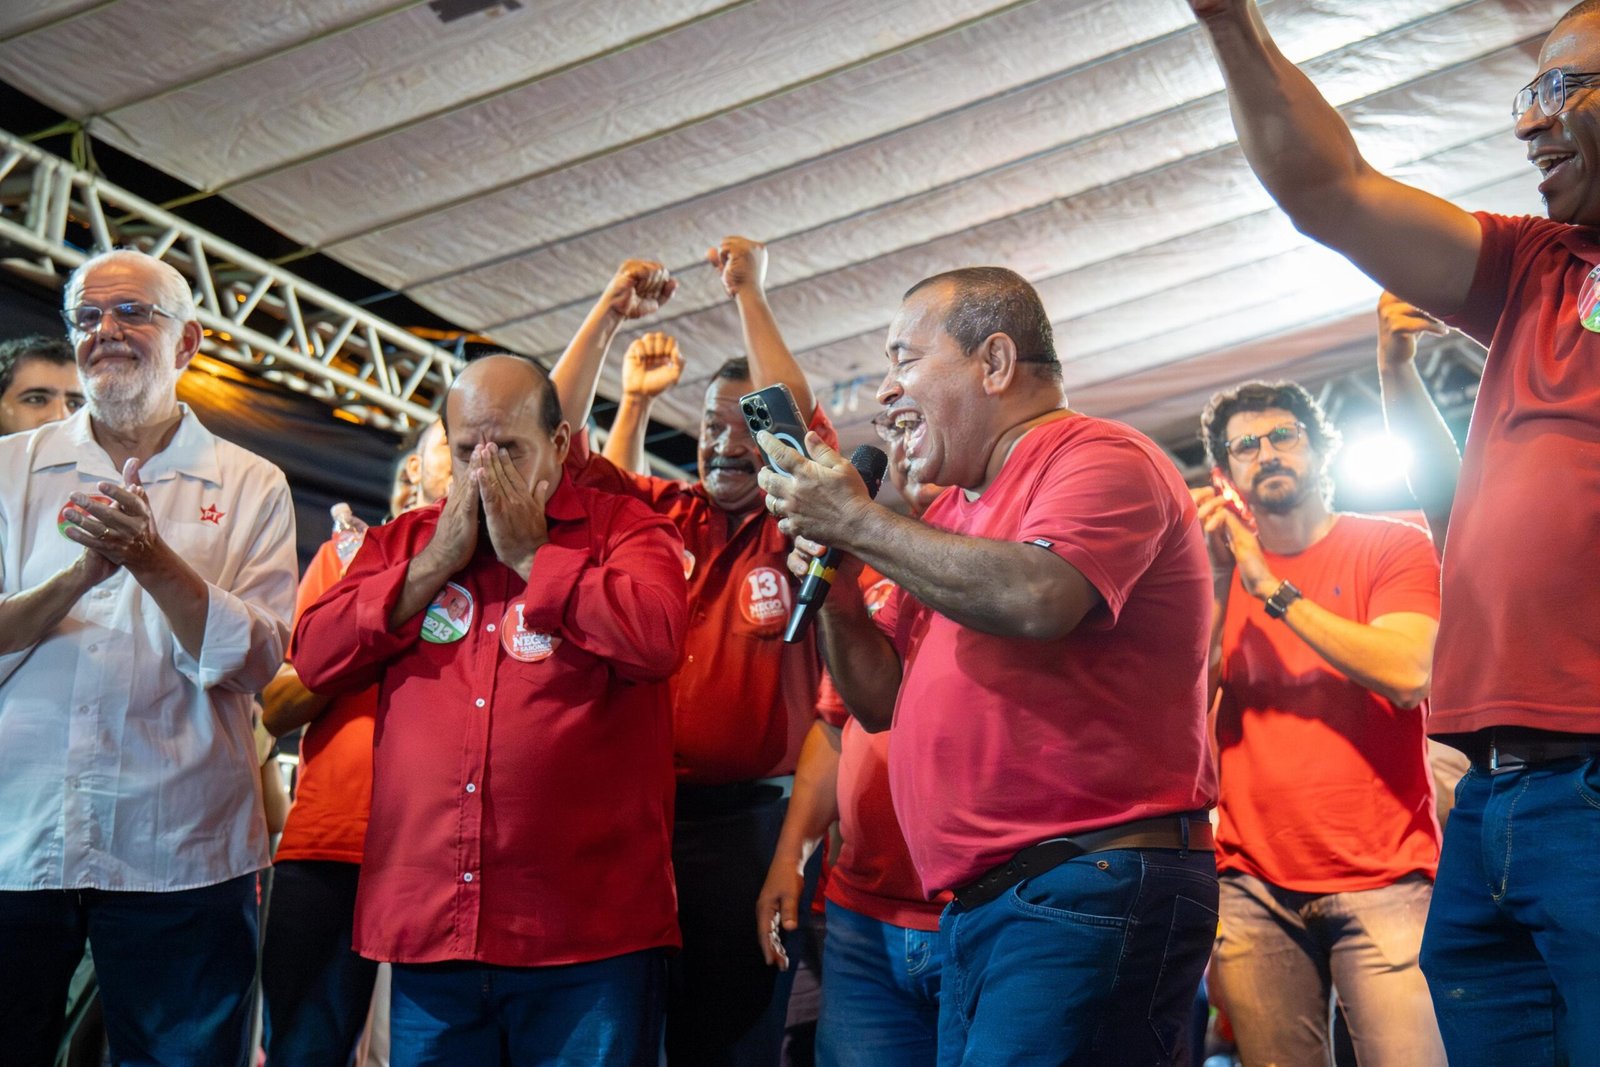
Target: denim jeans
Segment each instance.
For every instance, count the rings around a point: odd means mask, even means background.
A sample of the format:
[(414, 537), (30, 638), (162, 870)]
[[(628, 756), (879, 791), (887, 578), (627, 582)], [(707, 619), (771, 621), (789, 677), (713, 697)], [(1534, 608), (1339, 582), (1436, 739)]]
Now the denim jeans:
[(1452, 1067), (1541, 1067), (1556, 1063), (1578, 1067), (1600, 1065), (1600, 812), (1600, 759), (1575, 758), (1491, 774), (1474, 766), (1459, 783), (1423, 943), (1422, 959)]
[(360, 866), (343, 862), (286, 860), (275, 865), (262, 950), (262, 985), (264, 1001), (265, 1046), (269, 1062), (304, 1067), (345, 1067), (360, 1038), (366, 1021), (378, 964), (356, 954), (352, 946), (355, 898)]
[(939, 933), (905, 928), (868, 917), (829, 901), (826, 906), (828, 935), (824, 944), (822, 1007), (818, 1035), (817, 1067), (931, 1067), (936, 1063), (943, 942)]
[(1189, 1063), (1189, 1015), (1217, 927), (1217, 884), (1213, 852), (1149, 849), (1104, 851), (1080, 856), (1019, 884), (999, 897), (970, 910), (953, 901), (940, 920), (945, 949), (940, 1008), (939, 1063), (967, 1067), (1030, 1067), (1052, 1065), (1150, 1067)]
[(392, 1067), (495, 1067), (503, 1060), (523, 1067), (656, 1067), (661, 1042), (665, 979), (664, 950), (652, 949), (592, 962), (559, 966), (518, 968), (465, 962), (393, 965), (390, 1030)]
[(52, 1064), (64, 1024), (69, 982), (83, 957), (86, 939), (91, 944), (113, 1062), (135, 1067), (203, 1064), (220, 1066), (247, 1063), (258, 937), (257, 876), (253, 873), (210, 886), (173, 892), (123, 892), (96, 890), (2, 891), (0, 900), (0, 1060), (23, 1067)]
[(1412, 875), (1386, 887), (1324, 895), (1291, 891), (1246, 874), (1230, 871), (1221, 875), (1221, 925), (1213, 962), (1213, 983), (1231, 1022), (1243, 1063), (1295, 1067), (1323, 1067), (1332, 1061), (1330, 999), (1335, 988), (1343, 1006), (1358, 1062), (1364, 1067), (1445, 1067), (1445, 1056), (1427, 987), (1417, 960), (1432, 885), (1424, 875)]

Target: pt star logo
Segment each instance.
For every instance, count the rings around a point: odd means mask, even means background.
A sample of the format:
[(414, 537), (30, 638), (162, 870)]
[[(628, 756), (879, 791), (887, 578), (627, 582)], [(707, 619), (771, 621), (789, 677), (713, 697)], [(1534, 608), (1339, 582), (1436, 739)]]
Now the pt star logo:
[(220, 525), (220, 520), (224, 517), (225, 513), (221, 512), (214, 504), (201, 508), (200, 513), (200, 520), (215, 525)]

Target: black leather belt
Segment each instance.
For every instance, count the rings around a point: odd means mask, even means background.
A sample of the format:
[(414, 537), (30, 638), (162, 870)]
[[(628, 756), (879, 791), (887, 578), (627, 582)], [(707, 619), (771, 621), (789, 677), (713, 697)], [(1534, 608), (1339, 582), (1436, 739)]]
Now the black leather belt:
[(1023, 880), (1046, 872), (1069, 860), (1085, 854), (1122, 849), (1173, 849), (1199, 851), (1214, 851), (1213, 836), (1208, 814), (1204, 811), (1147, 818), (1075, 835), (1048, 840), (1021, 850), (1005, 863), (991, 869), (969, 885), (954, 890), (953, 896), (965, 908), (973, 908), (994, 899)]
[(1567, 734), (1523, 728), (1490, 728), (1468, 735), (1452, 738), (1448, 741), (1466, 754), (1478, 771), (1493, 775), (1551, 762), (1600, 756), (1600, 736), (1585, 734)]

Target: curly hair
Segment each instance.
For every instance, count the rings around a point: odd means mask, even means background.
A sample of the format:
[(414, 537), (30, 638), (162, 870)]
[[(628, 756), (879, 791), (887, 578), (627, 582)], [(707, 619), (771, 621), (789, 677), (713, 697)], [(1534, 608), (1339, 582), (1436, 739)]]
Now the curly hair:
[(1288, 410), (1305, 428), (1312, 446), (1326, 460), (1331, 458), (1342, 446), (1342, 437), (1315, 399), (1301, 385), (1288, 381), (1252, 381), (1213, 395), (1201, 416), (1200, 434), (1211, 465), (1227, 469), (1226, 427), (1233, 416), (1242, 412), (1259, 412), (1272, 409)]

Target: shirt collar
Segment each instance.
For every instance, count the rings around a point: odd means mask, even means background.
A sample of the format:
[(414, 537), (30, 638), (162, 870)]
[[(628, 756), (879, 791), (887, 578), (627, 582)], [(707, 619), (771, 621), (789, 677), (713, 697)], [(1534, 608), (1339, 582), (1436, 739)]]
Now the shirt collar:
[(559, 522), (584, 518), (586, 514), (569, 478), (563, 469), (554, 491), (546, 503), (545, 512), (547, 519)]
[[(165, 448), (141, 467), (141, 482), (150, 483), (181, 474), (220, 485), (220, 469), (216, 454), (216, 442), (187, 405), (179, 402), (180, 422), (176, 432)], [(32, 471), (66, 465), (107, 480), (120, 481), (121, 473), (115, 470), (109, 457), (93, 435), (89, 409), (85, 407), (58, 425), (60, 429), (41, 441), (33, 456)]]

